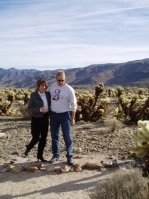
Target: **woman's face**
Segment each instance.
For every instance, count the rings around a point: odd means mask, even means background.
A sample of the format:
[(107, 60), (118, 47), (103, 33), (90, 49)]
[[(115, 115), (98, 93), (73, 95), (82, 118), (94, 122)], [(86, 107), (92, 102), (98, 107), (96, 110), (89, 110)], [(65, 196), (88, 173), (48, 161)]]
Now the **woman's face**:
[(41, 83), (38, 90), (40, 93), (44, 93), (46, 91), (47, 87), (46, 88), (46, 83)]

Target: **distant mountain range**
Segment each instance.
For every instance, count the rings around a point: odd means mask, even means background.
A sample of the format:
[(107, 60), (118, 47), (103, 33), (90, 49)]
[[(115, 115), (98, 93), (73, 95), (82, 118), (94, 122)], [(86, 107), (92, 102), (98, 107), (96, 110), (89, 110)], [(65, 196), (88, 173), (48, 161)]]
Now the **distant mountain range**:
[[(146, 59), (131, 61), (124, 63), (115, 63), (99, 64), (95, 64), (85, 67), (81, 68), (65, 69), (66, 77), (66, 82), (70, 84), (73, 88), (89, 88), (94, 87), (98, 84), (102, 82), (106, 86), (112, 87), (115, 86), (121, 86), (125, 87), (130, 86), (149, 86), (149, 58)], [(21, 88), (35, 88), (36, 82), (38, 78), (45, 78), (48, 82), (50, 84), (55, 81), (55, 76), (58, 70), (49, 70), (41, 71), (33, 69), (25, 69), (21, 70), (13, 68), (7, 69), (0, 68), (0, 88), (10, 87)]]

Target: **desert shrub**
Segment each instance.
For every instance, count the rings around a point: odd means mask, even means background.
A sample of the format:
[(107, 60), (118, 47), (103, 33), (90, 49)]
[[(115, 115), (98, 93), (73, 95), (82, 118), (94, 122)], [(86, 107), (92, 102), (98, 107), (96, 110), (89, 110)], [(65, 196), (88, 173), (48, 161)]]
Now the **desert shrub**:
[(115, 118), (111, 118), (113, 119), (108, 119), (104, 120), (104, 123), (106, 127), (108, 127), (109, 132), (113, 132), (117, 131), (122, 128), (123, 124), (123, 123)]
[(110, 175), (109, 179), (99, 184), (98, 185), (94, 191), (95, 192), (90, 193), (89, 195), (91, 199), (148, 199), (149, 197), (148, 188), (148, 184), (146, 178), (143, 178), (140, 173), (140, 170), (136, 168), (137, 169), (131, 169), (133, 168), (123, 170), (122, 168)]

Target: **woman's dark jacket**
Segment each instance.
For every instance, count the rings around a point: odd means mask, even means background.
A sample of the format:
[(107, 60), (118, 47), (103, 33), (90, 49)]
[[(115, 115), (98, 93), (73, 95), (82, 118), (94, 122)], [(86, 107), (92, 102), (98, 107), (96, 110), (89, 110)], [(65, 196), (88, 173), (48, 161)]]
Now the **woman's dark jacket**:
[[(44, 113), (40, 112), (40, 108), (44, 106), (43, 101), (40, 96), (38, 92), (39, 91), (34, 91), (36, 92), (31, 93), (30, 98), (28, 105), (28, 109), (31, 113), (31, 115), (32, 117), (41, 118), (43, 117)], [(45, 90), (46, 99), (47, 97), (48, 108), (49, 112), (47, 113), (50, 113), (51, 99), (51, 97), (50, 92), (46, 91)]]

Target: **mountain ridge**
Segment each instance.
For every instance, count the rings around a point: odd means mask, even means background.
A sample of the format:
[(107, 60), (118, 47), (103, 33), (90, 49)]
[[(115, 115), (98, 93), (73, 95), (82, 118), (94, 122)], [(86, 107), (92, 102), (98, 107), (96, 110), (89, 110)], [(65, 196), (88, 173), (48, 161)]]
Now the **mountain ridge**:
[[(66, 82), (75, 88), (84, 88), (93, 87), (97, 85), (98, 83), (102, 82), (106, 86), (134, 86), (146, 84), (147, 87), (149, 84), (149, 58), (145, 58), (147, 59), (137, 60), (131, 61), (123, 63), (117, 63), (97, 64), (93, 64), (85, 67), (79, 68), (65, 69), (66, 77)], [(7, 87), (24, 88), (34, 88), (36, 84), (37, 78), (45, 78), (48, 82), (50, 84), (55, 81), (55, 76), (58, 70), (59, 69), (53, 70), (48, 70), (42, 71), (34, 69), (17, 69), (13, 68), (7, 69), (0, 68), (0, 87), (3, 88)]]

